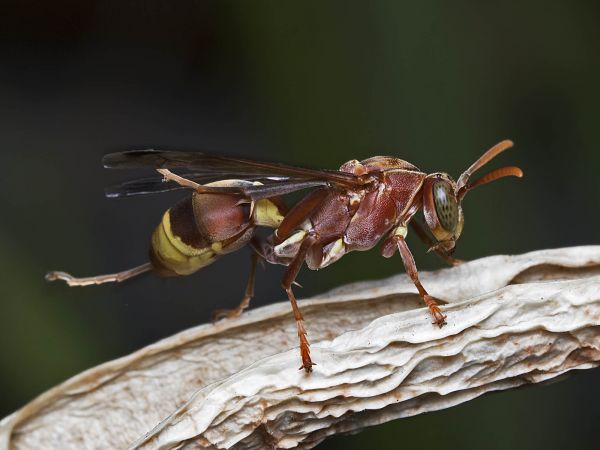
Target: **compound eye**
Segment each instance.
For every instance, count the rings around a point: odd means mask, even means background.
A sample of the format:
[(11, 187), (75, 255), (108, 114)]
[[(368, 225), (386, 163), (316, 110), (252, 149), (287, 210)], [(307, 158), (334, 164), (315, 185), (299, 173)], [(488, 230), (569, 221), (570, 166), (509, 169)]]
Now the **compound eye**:
[(436, 181), (433, 186), (433, 196), (436, 214), (440, 225), (448, 232), (454, 233), (458, 222), (458, 205), (451, 187), (446, 181)]

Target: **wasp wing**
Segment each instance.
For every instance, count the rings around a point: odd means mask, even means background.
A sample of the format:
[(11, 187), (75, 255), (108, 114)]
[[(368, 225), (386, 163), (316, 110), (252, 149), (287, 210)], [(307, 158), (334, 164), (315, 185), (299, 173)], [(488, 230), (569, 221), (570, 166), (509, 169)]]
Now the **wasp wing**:
[(213, 175), (216, 179), (260, 177), (283, 177), (291, 179), (321, 181), (346, 187), (360, 187), (372, 181), (369, 177), (360, 177), (350, 173), (333, 170), (324, 170), (299, 167), (273, 162), (267, 162), (193, 152), (169, 151), (151, 150), (135, 150), (108, 154), (103, 157), (103, 165), (108, 168), (142, 168), (146, 167), (172, 169), (181, 168), (190, 169), (199, 174)]
[[(307, 180), (278, 178), (280, 179), (249, 177), (246, 181), (260, 181), (261, 184), (231, 187), (201, 186), (202, 193), (223, 193), (237, 195), (255, 200), (288, 194), (299, 190), (327, 185), (328, 181), (318, 180)], [(118, 198), (166, 192), (186, 188), (173, 181), (165, 181), (163, 177), (148, 177), (128, 181), (105, 189), (106, 196), (110, 198)], [(214, 175), (191, 173), (180, 176), (200, 184), (223, 179)]]

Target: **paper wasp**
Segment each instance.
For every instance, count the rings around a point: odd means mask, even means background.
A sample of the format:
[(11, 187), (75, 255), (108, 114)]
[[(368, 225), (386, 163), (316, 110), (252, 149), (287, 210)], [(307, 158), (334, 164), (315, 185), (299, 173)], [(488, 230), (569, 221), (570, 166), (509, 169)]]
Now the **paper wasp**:
[[(154, 168), (162, 176), (129, 181), (107, 190), (107, 197), (122, 197), (155, 193), (184, 188), (193, 193), (165, 212), (151, 239), (150, 262), (115, 274), (77, 278), (63, 272), (49, 272), (47, 280), (65, 280), (71, 287), (122, 281), (148, 271), (164, 277), (188, 275), (213, 262), (221, 256), (249, 245), (252, 250), (252, 263), (244, 297), (237, 309), (217, 311), (216, 318), (237, 317), (248, 306), (253, 293), (256, 264), (259, 259), (288, 267), (281, 281), (291, 304), (299, 336), (302, 367), (309, 373), (314, 365), (311, 359), (303, 318), (291, 288), (303, 263), (314, 270), (329, 266), (348, 252), (370, 250), (383, 238), (382, 255), (388, 259), (398, 249), (406, 270), (438, 326), (444, 326), (446, 316), (421, 284), (413, 257), (405, 241), (408, 224), (441, 257), (451, 265), (459, 262), (451, 256), (463, 228), (464, 219), (461, 203), (468, 190), (506, 176), (522, 177), (522, 170), (513, 166), (496, 169), (469, 183), (471, 174), (514, 144), (506, 139), (488, 150), (455, 181), (447, 173), (426, 174), (410, 163), (394, 157), (376, 156), (362, 161), (352, 160), (345, 163), (337, 170), (317, 170), (276, 163), (190, 152), (143, 150), (107, 154), (102, 160), (106, 168)], [(290, 210), (282, 203), (281, 196), (304, 189), (312, 190)], [(422, 208), (426, 225), (435, 239), (430, 238), (424, 226), (411, 218)], [(265, 239), (254, 233), (257, 227), (269, 227), (274, 231)], [(185, 171), (178, 175), (169, 169)]]

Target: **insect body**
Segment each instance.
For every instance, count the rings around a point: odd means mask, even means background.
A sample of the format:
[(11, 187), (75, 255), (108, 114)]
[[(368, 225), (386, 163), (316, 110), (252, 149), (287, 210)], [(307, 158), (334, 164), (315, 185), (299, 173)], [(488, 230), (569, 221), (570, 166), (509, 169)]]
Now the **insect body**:
[[(51, 272), (45, 277), (49, 280), (63, 279), (72, 287), (124, 280), (150, 270), (161, 276), (181, 276), (193, 273), (224, 255), (247, 245), (253, 250), (250, 276), (242, 302), (236, 309), (216, 311), (215, 318), (236, 317), (247, 307), (253, 294), (255, 268), (258, 259), (287, 266), (282, 282), (291, 304), (298, 329), (302, 367), (309, 373), (313, 367), (303, 318), (291, 288), (303, 263), (311, 269), (320, 269), (335, 262), (348, 252), (370, 250), (382, 239), (382, 256), (389, 258), (398, 250), (408, 273), (438, 326), (445, 325), (445, 319), (435, 299), (429, 295), (420, 282), (413, 257), (405, 241), (408, 225), (442, 258), (450, 264), (460, 263), (451, 256), (463, 228), (464, 219), (461, 202), (467, 192), (474, 187), (507, 176), (523, 176), (518, 167), (505, 167), (494, 170), (470, 183), (470, 175), (500, 153), (513, 145), (508, 139), (491, 148), (465, 171), (456, 182), (446, 173), (426, 174), (411, 164), (398, 158), (378, 156), (362, 161), (352, 160), (342, 165), (339, 171), (305, 169), (286, 165), (197, 153), (148, 150), (113, 153), (103, 157), (107, 168), (127, 168), (150, 167), (156, 169), (163, 177), (140, 179), (124, 183), (106, 191), (109, 198), (160, 192), (183, 188), (192, 190), (192, 194), (168, 210), (151, 236), (150, 263), (114, 274), (83, 278), (75, 278), (63, 272)], [(305, 197), (288, 211), (280, 196), (302, 189), (312, 189)], [(435, 239), (412, 217), (422, 208), (427, 227)], [(267, 238), (261, 238), (254, 232), (260, 225), (274, 230)], [(186, 169), (180, 176), (169, 169)]]

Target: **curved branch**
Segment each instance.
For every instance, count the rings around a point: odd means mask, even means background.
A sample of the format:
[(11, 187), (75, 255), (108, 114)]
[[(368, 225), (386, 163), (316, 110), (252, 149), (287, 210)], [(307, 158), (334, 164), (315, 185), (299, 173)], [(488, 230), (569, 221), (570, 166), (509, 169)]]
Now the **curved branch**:
[(600, 245), (533, 252), (517, 256), (493, 256), (436, 272), (420, 274), (431, 294), (450, 303), (444, 307), (448, 325), (441, 330), (432, 326), (410, 280), (404, 275), (379, 281), (353, 284), (301, 303), (313, 344), (311, 353), (318, 364), (310, 376), (298, 370), (295, 328), (287, 302), (249, 311), (237, 320), (192, 328), (119, 359), (84, 372), (45, 393), (0, 422), (0, 447), (5, 448), (162, 448), (312, 448), (329, 435), (348, 432), (397, 418), (453, 406), (488, 392), (544, 381), (570, 370), (595, 367), (600, 363)]

